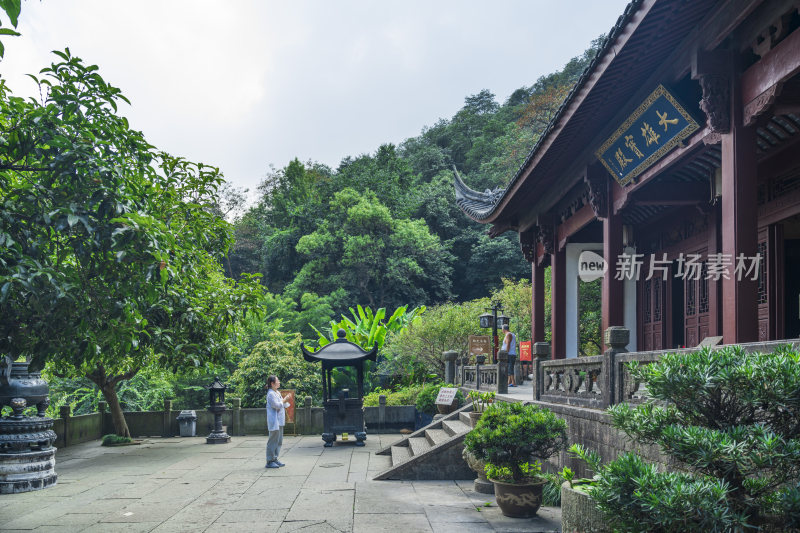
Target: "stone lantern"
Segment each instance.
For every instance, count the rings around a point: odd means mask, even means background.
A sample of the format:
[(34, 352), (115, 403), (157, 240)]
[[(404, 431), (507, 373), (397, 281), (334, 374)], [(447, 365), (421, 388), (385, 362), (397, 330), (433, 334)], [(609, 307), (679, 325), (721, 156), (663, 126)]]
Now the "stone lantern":
[(227, 434), (222, 425), (222, 413), (226, 410), (225, 399), (225, 391), (228, 387), (221, 382), (219, 377), (215, 377), (214, 382), (208, 387), (210, 406), (207, 410), (214, 415), (214, 428), (207, 438), (207, 444), (216, 444), (227, 443), (231, 441), (231, 437)]
[[(29, 369), (29, 362), (13, 361), (9, 356), (0, 357), (0, 408), (7, 405), (13, 410), (11, 415), (0, 418), (0, 494), (19, 493), (42, 489), (54, 485), (58, 478), (54, 470), (56, 449), (53, 445), (57, 434), (52, 430), (53, 420), (45, 416), (45, 411), (49, 403), (49, 388), (38, 372)], [(30, 406), (36, 406), (37, 412), (35, 416), (28, 416), (23, 413)]]

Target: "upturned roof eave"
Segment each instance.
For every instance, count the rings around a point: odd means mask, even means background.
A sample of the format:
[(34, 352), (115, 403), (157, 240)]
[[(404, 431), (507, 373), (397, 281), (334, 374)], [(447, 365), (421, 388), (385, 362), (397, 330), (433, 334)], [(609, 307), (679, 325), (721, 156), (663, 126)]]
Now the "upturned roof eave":
[[(504, 190), (494, 198), (491, 204), (487, 202), (480, 206), (474, 206), (468, 210), (459, 201), (459, 184), (462, 189), (461, 194), (464, 195), (463, 188), (476, 195), (482, 194), (469, 188), (456, 176), (455, 183), (457, 204), (469, 218), (483, 224), (492, 224), (501, 228), (512, 227), (511, 219), (513, 215), (505, 212), (519, 190), (533, 175), (537, 163), (546, 154), (549, 147), (561, 132), (568, 121), (561, 123), (566, 112), (577, 108), (583, 103), (590, 90), (583, 91), (592, 75), (596, 75), (596, 79), (600, 78), (611, 64), (610, 60), (603, 62), (615, 48), (614, 43), (645, 2), (651, 7), (657, 0), (632, 0), (609, 33), (603, 45), (572, 88), (544, 131)], [(643, 16), (628, 33), (633, 33), (644, 18)], [(602, 70), (597, 70), (602, 64)]]

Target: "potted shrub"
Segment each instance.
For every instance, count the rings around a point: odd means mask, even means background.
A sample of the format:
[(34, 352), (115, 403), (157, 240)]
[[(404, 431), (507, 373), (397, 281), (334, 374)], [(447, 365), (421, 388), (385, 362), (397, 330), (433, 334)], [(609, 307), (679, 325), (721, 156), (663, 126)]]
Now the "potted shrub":
[(619, 404), (609, 409), (613, 425), (639, 444), (654, 445), (681, 466), (682, 471), (665, 471), (634, 453), (624, 453), (596, 470), (596, 482), (588, 491), (613, 528), (626, 531), (800, 531), (800, 363), (800, 351), (785, 344), (771, 353), (747, 352), (737, 345), (714, 350), (705, 348), (691, 353), (667, 354), (651, 365), (631, 365), (630, 370), (634, 378), (646, 385), (652, 400), (640, 406)]
[[(606, 533), (611, 531), (602, 512), (598, 509), (595, 501), (590, 494), (597, 481), (596, 476), (592, 478), (575, 478), (575, 472), (565, 466), (558, 475), (564, 482), (561, 486), (561, 520), (562, 530), (577, 533)], [(568, 451), (570, 455), (583, 460), (593, 472), (599, 472), (601, 468), (601, 458), (596, 452), (584, 449), (580, 444), (573, 444)]]
[(469, 414), (470, 420), (470, 424), (473, 429), (487, 407), (494, 402), (496, 392), (488, 392), (470, 391), (468, 397), (472, 403), (472, 410)]
[(535, 459), (544, 460), (554, 455), (564, 448), (566, 441), (566, 422), (548, 410), (537, 406), (518, 403), (495, 403), (486, 410), (474, 429), (465, 438), (465, 447), (479, 459), (485, 461), (487, 477), (494, 483), (496, 501), (503, 514), (510, 517), (525, 518), (534, 516), (541, 504), (543, 487), (547, 480), (541, 473), (541, 464), (530, 460)]

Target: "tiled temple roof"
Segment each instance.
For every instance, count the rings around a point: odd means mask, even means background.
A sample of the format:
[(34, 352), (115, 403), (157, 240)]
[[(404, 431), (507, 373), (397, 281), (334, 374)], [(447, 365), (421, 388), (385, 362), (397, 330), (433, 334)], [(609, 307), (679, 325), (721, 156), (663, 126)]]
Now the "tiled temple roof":
[(457, 204), (466, 215), (479, 222), (485, 222), (495, 211), (497, 206), (519, 179), (546, 139), (561, 119), (565, 111), (589, 78), (602, 58), (612, 46), (616, 38), (623, 30), (644, 0), (632, 0), (626, 7), (624, 12), (618, 19), (603, 42), (601, 48), (585, 69), (552, 118), (545, 130), (505, 189), (497, 188), (492, 191), (487, 190), (482, 193), (471, 189), (465, 184), (455, 171), (454, 183)]

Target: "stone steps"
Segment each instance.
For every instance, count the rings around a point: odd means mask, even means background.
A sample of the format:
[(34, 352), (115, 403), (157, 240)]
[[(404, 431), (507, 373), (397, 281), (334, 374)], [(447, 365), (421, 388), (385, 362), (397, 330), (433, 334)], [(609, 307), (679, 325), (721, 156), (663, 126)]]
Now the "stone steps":
[(468, 432), (471, 429), (468, 423), (465, 423), (459, 420), (449, 420), (447, 421), (443, 421), (442, 427), (450, 436)]
[(431, 443), (425, 438), (420, 437), (416, 437), (409, 440), (409, 447), (412, 456), (416, 456), (420, 455), (426, 451), (431, 448)]
[(474, 475), (461, 456), (464, 436), (470, 431), (469, 416), (465, 413), (472, 409), (470, 403), (461, 410), (450, 414), (407, 436), (377, 454), (391, 454), (391, 467), (375, 476), (374, 480), (389, 479), (473, 479)]
[(401, 463), (407, 460), (411, 457), (410, 448), (406, 446), (391, 446), (391, 452), (392, 464), (393, 466)]

